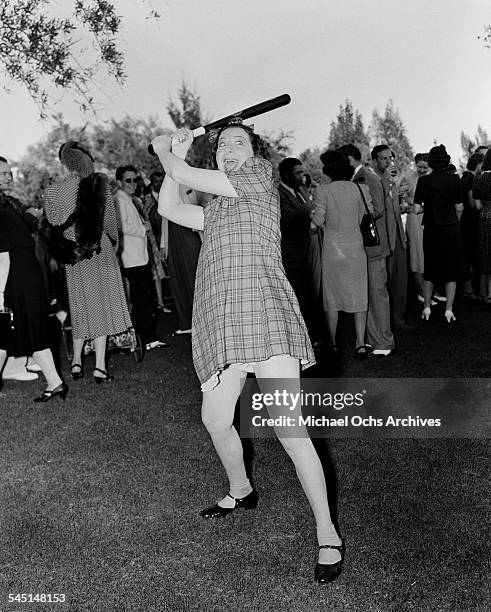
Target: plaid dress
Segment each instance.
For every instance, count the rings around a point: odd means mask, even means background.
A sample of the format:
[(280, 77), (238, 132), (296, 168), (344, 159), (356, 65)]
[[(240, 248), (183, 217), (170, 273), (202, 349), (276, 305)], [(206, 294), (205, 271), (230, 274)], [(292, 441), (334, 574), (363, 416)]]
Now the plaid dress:
[(218, 196), (204, 210), (204, 237), (197, 268), (192, 325), (192, 342), (194, 366), (203, 388), (210, 389), (210, 379), (218, 380), (217, 375), (230, 364), (249, 364), (266, 360), (274, 356), (289, 355), (300, 360), (305, 367), (312, 365), (315, 361), (307, 331), (294, 293), (286, 277), (282, 263), (280, 245), (280, 211), (278, 194), (273, 184), (271, 164), (266, 160), (254, 157), (248, 159), (241, 168), (226, 174), (238, 194), (238, 198)]

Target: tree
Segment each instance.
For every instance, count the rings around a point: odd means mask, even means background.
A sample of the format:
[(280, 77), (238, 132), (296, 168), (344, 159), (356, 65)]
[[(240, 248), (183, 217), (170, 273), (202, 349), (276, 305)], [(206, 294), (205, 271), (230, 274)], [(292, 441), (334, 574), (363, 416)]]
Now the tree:
[[(71, 12), (64, 16), (50, 16), (50, 10), (59, 12), (61, 3), (48, 0), (2, 0), (0, 8), (0, 64), (6, 76), (24, 87), (38, 106), (41, 116), (45, 116), (51, 99), (50, 86), (75, 93), (76, 98), (83, 110), (93, 109), (93, 84), (101, 70), (110, 74), (120, 83), (124, 81), (124, 59), (116, 44), (122, 19), (116, 12), (115, 3), (107, 0), (75, 0), (71, 6)], [(93, 53), (87, 51), (87, 34), (92, 44)], [(161, 16), (154, 10), (150, 10), (150, 17), (157, 19)]]
[(148, 179), (152, 171), (162, 168), (158, 159), (149, 155), (147, 150), (148, 144), (155, 136), (169, 131), (162, 127), (155, 118), (143, 119), (134, 119), (128, 116), (118, 121), (112, 120), (105, 125), (86, 126), (75, 128), (69, 126), (60, 115), (56, 115), (56, 126), (38, 143), (29, 147), (26, 153), (17, 165), (19, 179), (16, 183), (18, 196), (26, 204), (33, 201), (41, 183), (47, 176), (56, 180), (62, 177), (62, 169), (58, 156), (59, 147), (68, 140), (76, 140), (85, 145), (94, 157), (96, 170), (106, 172), (113, 179), (116, 168), (121, 165), (132, 164)]
[(154, 170), (162, 170), (158, 158), (150, 156), (148, 152), (148, 144), (158, 135), (171, 132), (163, 127), (154, 116), (147, 119), (148, 120), (126, 116), (121, 120), (117, 121), (113, 119), (105, 125), (96, 125), (90, 129), (90, 148), (96, 162), (96, 167), (105, 171), (110, 175), (114, 175), (115, 169), (120, 165), (133, 164), (148, 179)]
[(281, 130), (277, 133), (271, 132), (261, 133), (260, 135), (262, 139), (266, 144), (268, 148), (269, 157), (273, 167), (273, 176), (277, 179), (279, 179), (278, 166), (282, 159), (291, 155), (290, 143), (293, 138), (292, 132)]
[(487, 133), (479, 124), (475, 135), (473, 140), (462, 131), (460, 137), (461, 142), (461, 146), (463, 150), (466, 161), (479, 145), (485, 145), (489, 144), (489, 141)]
[(334, 149), (346, 144), (353, 144), (359, 148), (362, 152), (368, 150), (369, 142), (368, 135), (364, 127), (362, 116), (358, 110), (354, 110), (351, 101), (346, 100), (344, 106), (340, 105), (336, 121), (331, 122), (328, 145), (330, 149)]
[(76, 140), (90, 148), (86, 127), (73, 128), (63, 120), (62, 114), (57, 114), (54, 119), (55, 125), (46, 136), (34, 145), (29, 146), (26, 153), (16, 166), (18, 176), (14, 189), (16, 194), (24, 204), (29, 205), (33, 203), (39, 192), (41, 183), (48, 177), (56, 180), (62, 177), (63, 171), (58, 157), (58, 153), (61, 145), (68, 140)]
[(478, 36), (478, 39), (483, 40), (485, 47), (490, 48), (491, 48), (491, 25), (488, 25), (484, 27), (484, 33), (482, 36)]
[[(209, 118), (204, 116), (201, 107), (200, 97), (189, 89), (185, 82), (183, 82), (178, 92), (178, 102), (171, 101), (170, 99), (166, 107), (168, 113), (176, 128), (186, 127), (192, 129), (204, 125), (211, 122)], [(195, 139), (189, 151), (186, 159), (192, 165), (196, 167), (207, 168), (213, 168), (212, 149), (210, 144), (206, 135), (202, 135)]]
[(310, 176), (314, 182), (314, 183), (319, 184), (323, 183), (325, 181), (325, 177), (322, 171), (322, 164), (320, 160), (321, 150), (318, 148), (311, 149), (309, 148), (299, 154), (299, 158), (302, 162), (306, 171)]
[(398, 165), (403, 169), (409, 167), (413, 160), (414, 154), (406, 133), (406, 129), (400, 116), (398, 109), (394, 108), (394, 104), (392, 98), (387, 103), (383, 116), (375, 109), (373, 112), (373, 120), (371, 128), (372, 137), (374, 144), (387, 144), (395, 154)]

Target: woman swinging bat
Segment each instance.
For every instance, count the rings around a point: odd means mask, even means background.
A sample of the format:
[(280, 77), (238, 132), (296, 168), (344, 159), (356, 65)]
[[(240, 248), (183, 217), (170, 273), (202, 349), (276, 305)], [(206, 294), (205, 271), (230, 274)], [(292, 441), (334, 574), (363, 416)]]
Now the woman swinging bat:
[[(194, 137), (190, 130), (180, 129), (172, 137), (158, 136), (151, 144), (167, 173), (159, 197), (159, 212), (173, 222), (205, 232), (197, 270), (192, 325), (193, 360), (203, 393), (202, 419), (229, 479), (229, 492), (224, 498), (200, 513), (203, 518), (220, 518), (240, 509), (254, 509), (258, 502), (258, 494), (247, 477), (240, 438), (233, 424), (235, 406), (248, 372), (254, 372), (264, 393), (267, 379), (282, 379), (280, 384), (290, 392), (300, 392), (300, 364), (306, 368), (314, 363), (313, 352), (295, 295), (286, 278), (281, 261), (278, 196), (273, 184), (271, 163), (260, 156), (265, 145), (249, 126), (242, 125), (240, 118), (235, 118), (213, 134), (218, 171), (190, 167), (184, 160)], [(294, 464), (300, 482), (311, 506), (316, 522), (319, 554), (314, 574), (316, 582), (331, 582), (340, 574), (344, 551), (344, 546), (331, 520), (322, 466), (310, 438), (285, 436), (284, 430), (276, 429), (277, 436)], [(206, 209), (179, 203), (179, 183), (216, 196)]]

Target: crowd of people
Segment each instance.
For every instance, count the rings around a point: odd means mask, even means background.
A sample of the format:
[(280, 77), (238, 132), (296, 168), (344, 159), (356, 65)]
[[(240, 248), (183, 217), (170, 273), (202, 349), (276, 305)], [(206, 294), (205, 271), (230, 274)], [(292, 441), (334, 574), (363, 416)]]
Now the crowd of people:
[[(202, 518), (219, 519), (239, 509), (255, 509), (259, 498), (246, 473), (240, 440), (233, 423), (235, 405), (248, 372), (254, 372), (263, 387), (273, 378), (293, 392), (299, 389), (300, 370), (315, 363), (315, 348), (327, 343), (331, 355), (338, 355), (337, 332), (339, 312), (353, 313), (355, 337), (354, 358), (387, 357), (393, 352), (398, 331), (410, 332), (413, 328), (406, 320), (409, 273), (413, 274), (424, 319), (429, 320), (436, 301), (445, 302), (445, 320), (456, 322), (453, 306), (457, 283), (463, 283), (465, 298), (491, 302), (491, 150), (472, 154), (460, 179), (443, 145), (415, 156), (415, 173), (405, 176), (388, 144), (373, 147), (370, 163), (363, 163), (360, 150), (350, 143), (320, 155), (325, 181), (315, 186), (300, 160), (290, 157), (281, 160), (277, 185), (265, 143), (237, 118), (209, 136), (215, 151), (217, 171), (192, 167), (184, 161), (194, 138), (186, 128), (152, 142), (163, 168), (150, 176), (147, 186), (133, 164), (116, 168), (113, 187), (107, 175), (95, 171), (91, 152), (74, 140), (62, 144), (58, 155), (67, 177), (43, 184), (42, 209), (19, 202), (12, 195), (12, 171), (5, 157), (0, 159), (0, 373), (8, 356), (25, 359), (32, 357), (48, 383), (37, 403), (66, 397), (69, 389), (54, 361), (47, 332), (50, 305), (61, 321), (70, 315), (73, 340), (72, 380), (84, 377), (84, 344), (92, 340), (96, 352), (92, 377), (97, 384), (113, 381), (106, 362), (107, 340), (133, 328), (147, 351), (168, 346), (156, 334), (156, 315), (169, 310), (167, 298), (171, 294), (181, 327), (174, 333), (191, 335), (194, 365), (203, 391), (202, 419), (229, 479), (229, 492), (217, 503), (201, 511)], [(340, 573), (345, 547), (330, 517), (323, 469), (308, 435), (290, 436), (277, 429), (278, 438), (292, 461), (315, 517), (319, 550), (314, 579), (319, 583), (332, 582)], [(361, 225), (372, 225), (372, 239), (368, 244)]]
[[(280, 206), (280, 244), (283, 269), (296, 297), (314, 348), (326, 343), (333, 356), (338, 353), (336, 333), (339, 312), (353, 313), (356, 359), (390, 355), (395, 347), (394, 332), (414, 329), (405, 321), (410, 273), (425, 320), (430, 319), (432, 306), (445, 302), (445, 318), (450, 324), (456, 320), (453, 305), (457, 283), (462, 283), (465, 298), (491, 303), (491, 151), (481, 145), (470, 157), (460, 179), (443, 145), (415, 156), (413, 173), (401, 172), (390, 146), (382, 144), (372, 148), (371, 163), (363, 162), (360, 150), (353, 143), (323, 153), (321, 159), (325, 181), (314, 185), (300, 160), (289, 156), (279, 163), (277, 188)], [(203, 233), (173, 222), (158, 213), (158, 197), (166, 172), (158, 169), (145, 181), (134, 165), (119, 166), (112, 178), (96, 172), (90, 152), (73, 140), (62, 145), (58, 156), (68, 175), (61, 183), (43, 179), (37, 203), (21, 203), (12, 196), (12, 171), (6, 159), (0, 157), (0, 189), (3, 213), (11, 220), (2, 223), (6, 246), (2, 252), (3, 287), (16, 276), (43, 279), (39, 302), (70, 313), (73, 344), (71, 375), (75, 381), (84, 375), (84, 343), (90, 339), (95, 350), (94, 380), (101, 383), (113, 380), (106, 366), (107, 339), (134, 327), (147, 350), (167, 346), (156, 333), (156, 316), (176, 309), (179, 325), (174, 334), (191, 334), (195, 279)], [(10, 362), (18, 362), (20, 371), (11, 375), (7, 364), (4, 377), (28, 380), (38, 376), (25, 370), (26, 358), (31, 372), (43, 366), (31, 357), (40, 343), (28, 343), (20, 314), (16, 315), (15, 340), (9, 348)], [(72, 264), (56, 262), (43, 226), (62, 227), (65, 237), (80, 245), (90, 241), (96, 248)], [(212, 195), (186, 185), (179, 185), (179, 202), (207, 209)], [(373, 215), (380, 244), (365, 247), (359, 228), (367, 209)], [(35, 253), (36, 269), (15, 271), (16, 251)], [(46, 393), (67, 394), (66, 384), (51, 374)], [(25, 320), (44, 319), (44, 315), (30, 313)], [(16, 233), (6, 229), (16, 221)], [(2, 366), (8, 356), (3, 350)]]

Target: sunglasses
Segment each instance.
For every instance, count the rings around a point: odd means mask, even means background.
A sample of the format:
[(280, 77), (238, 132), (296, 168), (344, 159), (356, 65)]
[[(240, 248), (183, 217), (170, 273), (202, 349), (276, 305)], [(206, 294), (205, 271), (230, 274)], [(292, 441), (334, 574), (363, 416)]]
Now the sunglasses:
[(129, 184), (134, 183), (138, 183), (138, 179), (136, 178), (128, 178), (123, 180)]

